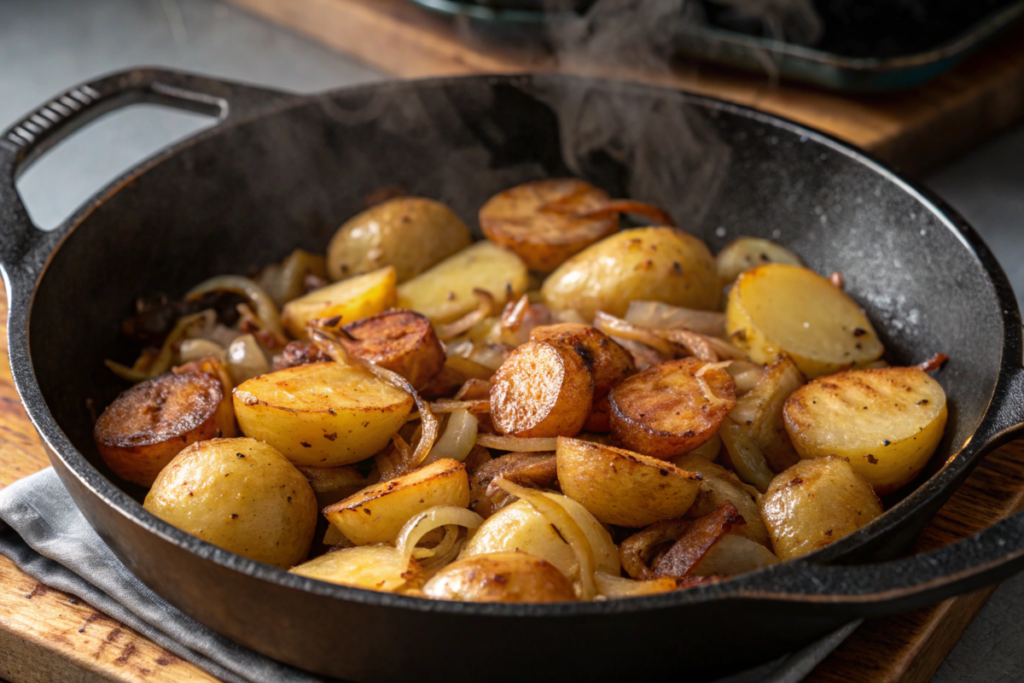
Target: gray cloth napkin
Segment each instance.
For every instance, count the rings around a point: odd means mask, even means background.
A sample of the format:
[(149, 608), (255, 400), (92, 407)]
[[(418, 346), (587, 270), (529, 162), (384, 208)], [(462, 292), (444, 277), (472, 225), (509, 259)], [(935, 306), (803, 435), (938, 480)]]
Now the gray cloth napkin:
[[(229, 683), (323, 683), (323, 679), (288, 666), (251, 651), (216, 634), (173, 607), (144, 585), (122, 565), (82, 516), (52, 469), (47, 469), (0, 490), (0, 553), (10, 558), (23, 571), (44, 585), (73, 594), (105, 614), (142, 634), (177, 656)], [(723, 679), (717, 683), (797, 683), (855, 629), (858, 623), (852, 623), (801, 651), (749, 671)]]

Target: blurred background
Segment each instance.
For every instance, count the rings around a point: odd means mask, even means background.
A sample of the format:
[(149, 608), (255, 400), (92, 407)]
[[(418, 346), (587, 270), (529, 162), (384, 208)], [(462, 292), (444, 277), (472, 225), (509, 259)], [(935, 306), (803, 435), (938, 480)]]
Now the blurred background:
[[(306, 94), (386, 78), (555, 68), (597, 75), (644, 80), (716, 96), (808, 123), (858, 145), (917, 178), (953, 205), (980, 231), (1007, 271), (1019, 297), (1024, 293), (1024, 31), (1024, 2), (1009, 0), (484, 0), (234, 0), (3, 0), (0, 7), (0, 125), (4, 128), (61, 90), (106, 72), (141, 65), (174, 67)], [(45, 229), (56, 226), (98, 188), (149, 154), (212, 123), (210, 118), (139, 105), (95, 122), (48, 154), (22, 177), (18, 186), (35, 221)], [(1024, 577), (1001, 585), (936, 674), (937, 681), (1009, 681), (1024, 678), (1023, 632), (1016, 616), (1024, 605)]]

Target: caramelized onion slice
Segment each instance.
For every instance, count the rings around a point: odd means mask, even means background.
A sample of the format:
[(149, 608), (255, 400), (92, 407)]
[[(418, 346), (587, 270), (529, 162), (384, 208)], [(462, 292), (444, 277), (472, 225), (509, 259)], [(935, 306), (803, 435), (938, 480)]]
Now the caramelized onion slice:
[[(452, 525), (464, 527), (468, 529), (475, 529), (482, 525), (484, 520), (481, 516), (467, 509), (455, 506), (435, 506), (416, 515), (409, 519), (402, 528), (396, 539), (396, 547), (404, 562), (408, 562), (412, 556), (417, 544), (426, 534), (435, 529)], [(450, 547), (439, 546), (434, 549), (436, 555), (442, 555), (450, 551)], [(442, 544), (449, 543), (442, 540)]]
[(283, 346), (288, 341), (285, 337), (278, 309), (268, 294), (251, 279), (236, 275), (222, 275), (208, 279), (190, 290), (186, 295), (187, 300), (196, 299), (208, 292), (215, 291), (229, 291), (245, 296), (251, 303), (257, 316), (267, 329), (275, 335)]

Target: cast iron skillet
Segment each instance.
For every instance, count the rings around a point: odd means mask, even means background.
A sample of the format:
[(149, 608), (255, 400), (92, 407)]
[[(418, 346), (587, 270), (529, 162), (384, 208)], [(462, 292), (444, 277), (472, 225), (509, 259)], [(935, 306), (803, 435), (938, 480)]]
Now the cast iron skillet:
[[(592, 680), (680, 675), (696, 680), (727, 673), (809, 642), (855, 617), (907, 610), (997, 581), (1024, 567), (1024, 516), (1012, 517), (973, 537), (930, 554), (893, 561), (983, 456), (1016, 433), (1024, 422), (1021, 319), (1006, 277), (976, 233), (953, 212), (856, 150), (812, 130), (742, 107), (666, 89), (552, 75), (466, 78), (376, 84), (303, 98), (169, 71), (143, 70), (116, 74), (66, 92), (0, 137), (0, 261), (9, 297), (9, 348), (15, 382), (56, 470), (84, 514), (125, 564), (155, 591), (201, 622), (248, 647), (315, 672), (360, 680), (419, 678), (435, 680), (514, 679), (525, 673)], [(277, 260), (296, 246), (322, 251), (334, 229), (374, 190), (392, 185), (449, 203), (468, 223), (488, 195), (525, 180), (571, 174), (587, 178), (612, 193), (662, 205), (715, 249), (740, 234), (772, 237), (793, 248), (817, 272), (841, 271), (851, 294), (863, 304), (898, 362), (917, 362), (940, 350), (952, 360), (937, 376), (950, 396), (951, 416), (945, 441), (915, 489), (870, 526), (807, 558), (713, 585), (637, 599), (586, 604), (522, 605), (444, 603), (368, 592), (309, 580), (220, 550), (153, 518), (137, 503), (140, 491), (110, 480), (93, 446), (87, 399), (101, 407), (121, 389), (100, 363), (108, 355), (132, 356), (116, 342), (119, 322), (139, 295), (163, 291), (176, 296), (207, 276)], [(18, 173), (47, 148), (103, 111), (145, 100), (220, 116), (220, 124), (159, 154), (105, 188), (53, 233), (33, 227), (13, 186)]]

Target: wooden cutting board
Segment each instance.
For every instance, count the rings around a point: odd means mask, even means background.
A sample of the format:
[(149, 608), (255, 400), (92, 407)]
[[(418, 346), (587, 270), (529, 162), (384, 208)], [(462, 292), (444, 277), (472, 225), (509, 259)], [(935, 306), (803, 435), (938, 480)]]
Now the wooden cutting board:
[(884, 161), (908, 173), (923, 173), (974, 147), (1024, 117), (1024, 25), (1019, 26), (952, 71), (911, 92), (899, 94), (847, 97), (796, 84), (774, 84), (767, 78), (707, 65), (675, 63), (653, 71), (635, 68), (622, 63), (604, 64), (563, 58), (557, 61), (538, 47), (499, 40), (493, 33), (472, 32), (464, 23), (435, 15), (404, 0), (230, 0), (232, 3), (295, 30), (395, 77), (409, 78), (480, 73), (511, 73), (557, 69), (603, 77), (643, 81), (713, 96), (773, 113), (815, 127), (863, 148)]
[[(171, 654), (124, 625), (106, 617), (74, 596), (46, 587), (18, 570), (11, 561), (0, 555), (0, 678), (15, 683), (92, 683), (98, 681), (168, 683), (215, 681), (212, 677)], [(818, 683), (862, 681), (874, 683), (915, 683), (928, 681), (994, 589), (988, 589), (897, 617), (868, 621), (808, 678)], [(931, 523), (917, 543), (917, 551), (929, 550), (969, 535), (1020, 509), (1024, 500), (1024, 440), (999, 450), (982, 463)], [(13, 387), (7, 355), (6, 298), (0, 293), (0, 488), (48, 466), (48, 459)]]

